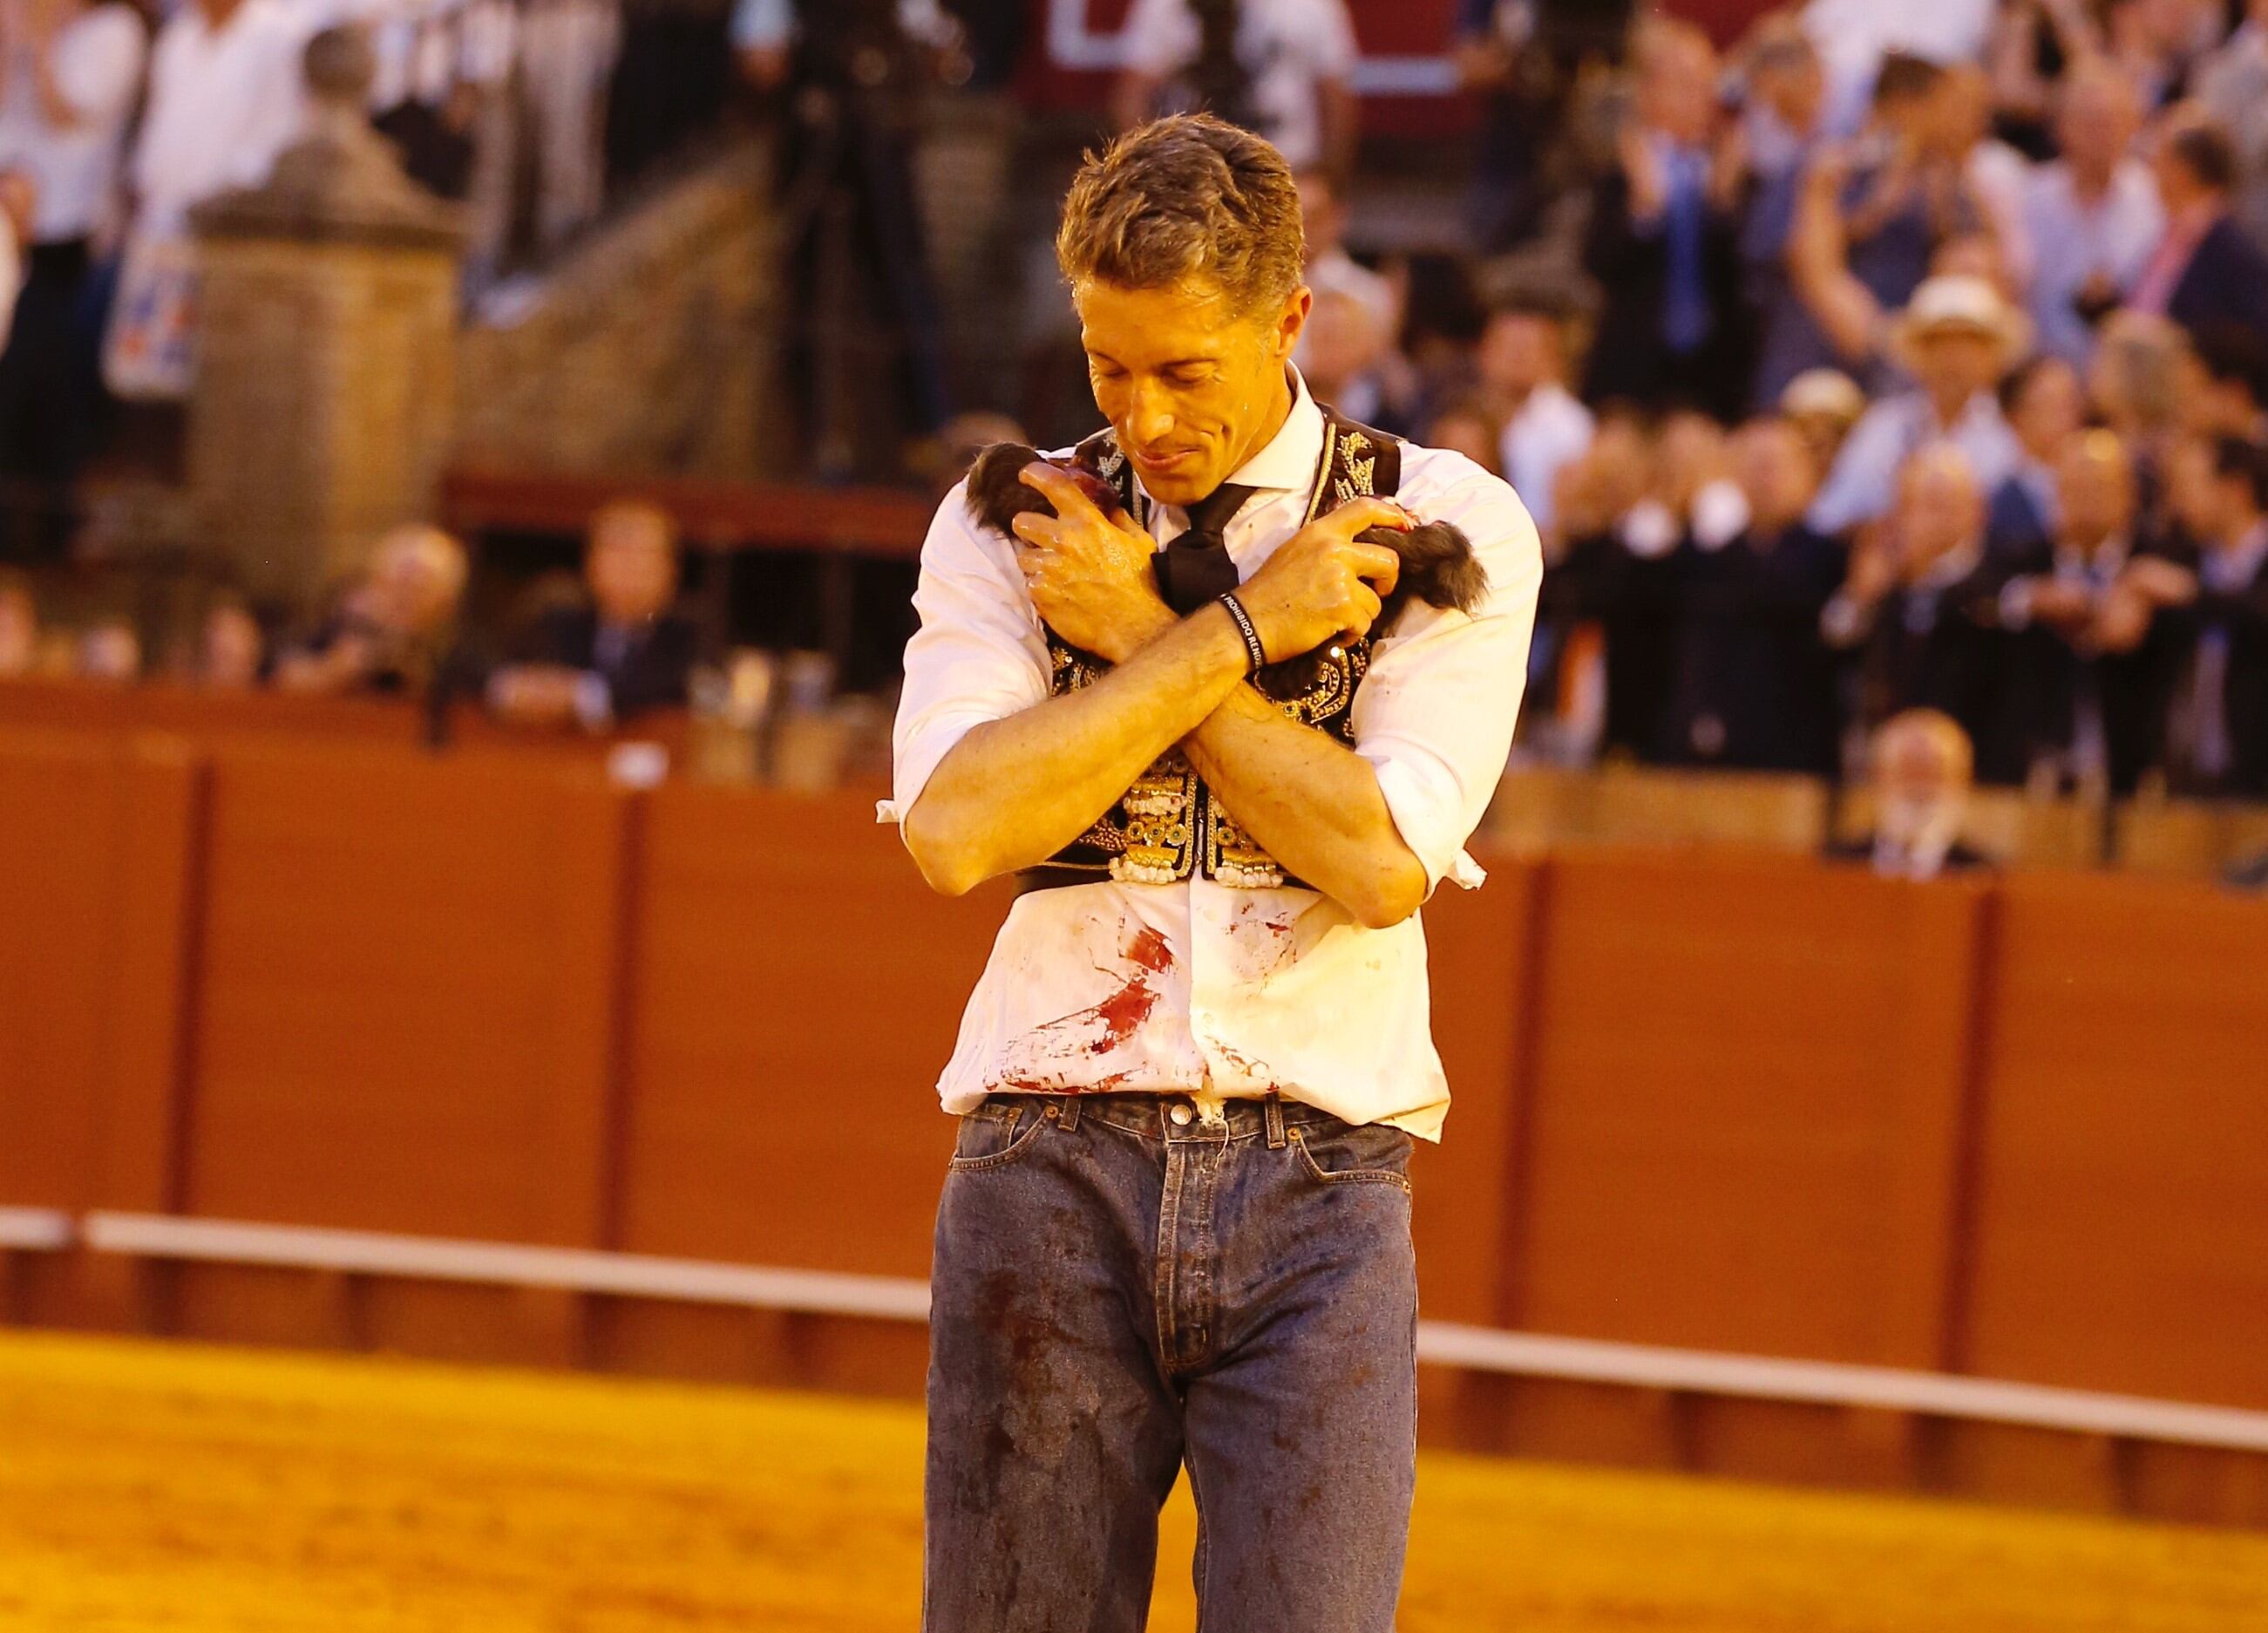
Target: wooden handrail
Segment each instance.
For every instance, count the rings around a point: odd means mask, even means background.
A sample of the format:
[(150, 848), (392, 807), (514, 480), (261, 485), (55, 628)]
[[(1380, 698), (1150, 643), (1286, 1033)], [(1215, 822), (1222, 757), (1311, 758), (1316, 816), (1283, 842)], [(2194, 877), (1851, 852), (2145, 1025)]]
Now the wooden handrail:
[(614, 478), (461, 469), (447, 472), (442, 484), (442, 521), (455, 531), (472, 532), (503, 528), (553, 533), (580, 533), (600, 506), (615, 499), (636, 499), (657, 504), (677, 520), (688, 549), (715, 555), (761, 550), (799, 550), (887, 559), (917, 559), (935, 505), (917, 492), (882, 488), (842, 488), (681, 477)]

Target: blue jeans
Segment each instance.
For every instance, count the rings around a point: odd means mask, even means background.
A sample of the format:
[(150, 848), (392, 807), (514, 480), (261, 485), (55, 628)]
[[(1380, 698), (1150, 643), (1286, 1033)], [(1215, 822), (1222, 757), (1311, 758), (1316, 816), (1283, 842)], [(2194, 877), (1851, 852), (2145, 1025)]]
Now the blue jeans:
[(1230, 1103), (1226, 1127), (1207, 1127), (1182, 1096), (996, 1096), (963, 1119), (939, 1212), (932, 1282), (924, 1625), (928, 1633), (1140, 1633), (1155, 1577), (1158, 1512), (1186, 1462), (1200, 1518), (1195, 1573), (1203, 1633), (1388, 1633), (1394, 1622), (1416, 1474), (1415, 1267), (1410, 1236), (1409, 1135), (1384, 1126), (1357, 1127), (1292, 1102)]

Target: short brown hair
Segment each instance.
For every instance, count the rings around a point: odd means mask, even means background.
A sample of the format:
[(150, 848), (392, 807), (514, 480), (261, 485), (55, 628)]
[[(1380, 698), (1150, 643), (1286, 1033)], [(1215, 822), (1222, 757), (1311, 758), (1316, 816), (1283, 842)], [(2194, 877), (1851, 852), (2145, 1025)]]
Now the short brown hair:
[(1292, 171), (1277, 148), (1260, 137), (1206, 114), (1169, 116), (1134, 129), (1086, 159), (1069, 191), (1057, 241), (1058, 264), (1073, 283), (1091, 279), (1127, 289), (1161, 290), (1193, 276), (1217, 283), (1240, 315), (1289, 297), (1300, 284), (1306, 244), (1298, 192)]

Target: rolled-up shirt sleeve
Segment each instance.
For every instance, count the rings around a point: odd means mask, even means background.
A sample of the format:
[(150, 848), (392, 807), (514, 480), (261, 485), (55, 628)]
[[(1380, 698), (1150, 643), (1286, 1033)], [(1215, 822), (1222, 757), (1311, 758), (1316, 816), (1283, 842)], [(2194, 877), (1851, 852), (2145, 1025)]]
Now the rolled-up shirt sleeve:
[(966, 516), (963, 487), (956, 486), (941, 505), (924, 543), (915, 603), (920, 624), (906, 651), (903, 689), (893, 733), (893, 795), (877, 807), (880, 821), (902, 824), (941, 762), (969, 731), (1042, 702), (1049, 696), (1051, 666), (1044, 636), (1007, 541), (977, 528)]
[(1397, 832), (1426, 870), (1428, 894), (1444, 879), (1475, 889), (1486, 876), (1463, 847), (1488, 809), (1506, 764), (1522, 694), (1542, 572), (1541, 550), (1535, 522), (1509, 487), (1459, 456), (1431, 453), (1428, 466), (1454, 466), (1435, 493), (1432, 484), (1406, 479), (1401, 498), (1420, 518), (1454, 522), (1464, 530), (1490, 577), (1489, 595), (1474, 615), (1412, 603), (1373, 650), (1371, 666), (1356, 694), (1351, 717), (1357, 752), (1372, 765)]

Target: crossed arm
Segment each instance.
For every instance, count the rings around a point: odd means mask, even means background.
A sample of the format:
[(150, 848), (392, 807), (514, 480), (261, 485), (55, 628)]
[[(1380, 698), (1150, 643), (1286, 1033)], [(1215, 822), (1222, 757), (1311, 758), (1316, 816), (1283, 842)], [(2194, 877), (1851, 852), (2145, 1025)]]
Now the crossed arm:
[[(1163, 751), (1179, 743), (1243, 828), (1285, 868), (1340, 902), (1361, 924), (1381, 928), (1414, 913), (1429, 886), (1425, 867), (1398, 832), (1373, 767), (1350, 749), (1279, 713), (1245, 679), (1247, 651), (1226, 610), (1211, 605), (1180, 619), (1157, 598), (1147, 561), (1155, 545), (1139, 530), (1102, 516), (1051, 471), (1027, 477), (1056, 503), (1062, 520), (1035, 514), (1019, 519), (1020, 561), (1042, 617), (1067, 639), (1114, 662), (1098, 683), (971, 729), (936, 767), (904, 821), (905, 842), (932, 887), (956, 895), (989, 877), (1042, 861), (1087, 829)], [(1363, 632), (1380, 610), (1374, 580), (1389, 590), (1397, 564), (1392, 551), (1355, 543), (1352, 535), (1401, 513), (1375, 500), (1336, 511), (1296, 536), (1239, 592), (1272, 658), (1295, 655), (1344, 632)]]

